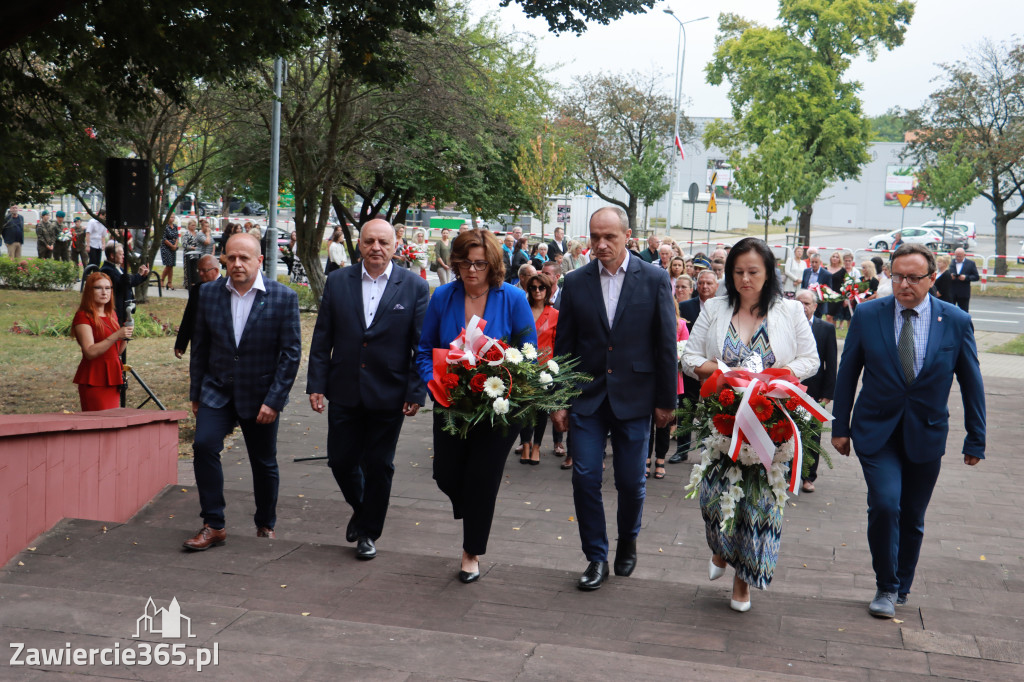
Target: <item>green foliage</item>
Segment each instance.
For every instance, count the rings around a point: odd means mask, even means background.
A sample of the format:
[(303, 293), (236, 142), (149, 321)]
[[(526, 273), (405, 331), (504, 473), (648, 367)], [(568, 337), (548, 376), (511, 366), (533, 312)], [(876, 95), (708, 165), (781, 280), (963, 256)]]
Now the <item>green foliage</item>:
[(11, 259), (7, 257), (0, 257), (0, 281), (5, 286), (11, 288), (36, 290), (60, 288), (66, 288), (77, 282), (79, 275), (79, 270), (70, 262), (56, 261), (47, 259), (29, 258)]
[(526, 141), (520, 148), (513, 167), (522, 187), (529, 208), (540, 221), (543, 235), (548, 215), (548, 198), (555, 194), (566, 183), (569, 164), (567, 150), (565, 146), (546, 130), (544, 134), (540, 134)]
[(922, 168), (917, 172), (918, 188), (927, 195), (929, 204), (938, 210), (941, 218), (948, 219), (967, 205), (978, 195), (979, 189), (976, 183), (977, 171), (972, 162), (963, 155), (963, 137), (959, 136), (948, 151), (938, 153), (932, 165)]
[[(23, 321), (15, 321), (10, 330), (11, 333), (39, 336), (68, 338), (72, 336), (71, 318), (48, 316), (42, 319), (30, 318)], [(169, 337), (176, 335), (178, 330), (175, 325), (162, 322), (159, 318), (148, 312), (142, 311), (136, 313), (133, 317), (134, 324), (133, 339)]]
[(318, 303), (311, 288), (308, 284), (300, 284), (289, 282), (283, 282), (290, 288), (298, 294), (298, 302), (300, 310), (309, 311), (314, 311), (318, 309)]
[(870, 138), (872, 142), (896, 142), (901, 143), (905, 141), (905, 134), (910, 129), (908, 117), (897, 107), (893, 107), (881, 115), (868, 118), (871, 127)]
[(835, 180), (856, 178), (866, 160), (870, 128), (863, 114), (858, 93), (859, 83), (843, 79), (852, 60), (863, 54), (872, 59), (880, 46), (890, 50), (901, 44), (914, 9), (912, 3), (904, 0), (780, 0), (779, 24), (769, 29), (731, 14), (721, 15), (714, 57), (706, 68), (708, 82), (717, 86), (728, 80), (736, 138), (726, 138), (710, 129), (704, 136), (705, 146), (755, 148), (780, 129), (790, 131), (810, 167), (819, 177), (810, 183), (802, 183), (793, 199), (800, 213), (804, 243), (809, 239), (810, 216), (814, 202), (822, 189)]

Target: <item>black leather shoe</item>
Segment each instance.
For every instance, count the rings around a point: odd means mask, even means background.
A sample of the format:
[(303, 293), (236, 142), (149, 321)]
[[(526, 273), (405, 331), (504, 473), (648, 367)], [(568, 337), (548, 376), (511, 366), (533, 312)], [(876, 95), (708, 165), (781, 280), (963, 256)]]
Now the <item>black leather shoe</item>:
[(607, 561), (602, 562), (592, 561), (579, 579), (578, 584), (578, 589), (585, 591), (591, 591), (599, 589), (604, 581), (609, 577), (609, 571)]
[(477, 581), (480, 577), (480, 571), (468, 572), (460, 569), (458, 576), (459, 581), (465, 584), (468, 584)]
[(667, 460), (669, 464), (683, 463), (687, 461), (687, 455), (683, 453), (676, 453)]
[(373, 540), (367, 537), (359, 537), (356, 548), (356, 558), (362, 560), (370, 560), (375, 558), (377, 552)]
[(358, 532), (354, 525), (355, 521), (355, 514), (353, 514), (348, 523), (346, 529), (346, 542), (356, 542), (358, 539)]
[(614, 572), (616, 576), (621, 576), (626, 577), (630, 576), (636, 566), (637, 561), (636, 544), (636, 538), (618, 539), (614, 564)]

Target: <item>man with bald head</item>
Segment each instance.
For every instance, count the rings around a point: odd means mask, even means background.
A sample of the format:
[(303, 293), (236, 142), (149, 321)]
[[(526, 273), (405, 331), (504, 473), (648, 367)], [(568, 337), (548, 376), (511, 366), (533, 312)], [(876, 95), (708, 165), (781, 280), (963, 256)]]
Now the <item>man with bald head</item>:
[(653, 419), (658, 428), (667, 426), (673, 417), (677, 402), (676, 307), (668, 272), (630, 255), (626, 247), (630, 232), (625, 212), (615, 207), (605, 207), (592, 214), (589, 227), (593, 261), (564, 276), (554, 354), (581, 358), (579, 369), (594, 378), (580, 387), (582, 392), (569, 409), (551, 414), (556, 429), (570, 432), (575, 509), (583, 550), (589, 564), (577, 583), (580, 590), (597, 590), (608, 577), (608, 540), (602, 496), (602, 468), (607, 435), (611, 435), (615, 486), (618, 492), (617, 521), (618, 537), (613, 569), (617, 576), (629, 576), (635, 568), (645, 492), (647, 445)]
[(950, 263), (949, 272), (951, 280), (952, 303), (968, 313), (971, 290), (971, 283), (980, 279), (976, 265), (973, 260), (967, 259), (964, 248), (957, 248), (954, 253), (954, 260)]
[(253, 475), (256, 537), (274, 539), (279, 480), (276, 452), (279, 414), (285, 406), (300, 363), (301, 339), (297, 293), (278, 282), (263, 279), (260, 269), (262, 262), (260, 240), (248, 233), (232, 234), (225, 245), (228, 278), (200, 284), (190, 363), (190, 403), (197, 420), (194, 444), (194, 470), (204, 526), (183, 545), (195, 552), (225, 543), (226, 535), (224, 482), (220, 456), (225, 436), (240, 425)]
[(430, 294), (426, 281), (390, 261), (395, 249), (393, 228), (386, 220), (376, 219), (362, 225), (358, 244), (362, 262), (330, 273), (324, 290), (310, 348), (306, 389), (313, 410), (322, 414), (327, 400), (328, 422), (327, 451), (329, 465), (345, 499), (354, 510), (346, 528), (346, 541), (356, 543), (356, 559), (367, 560), (376, 557), (376, 542), (382, 534), (390, 498), (396, 446), (405, 416), (414, 416), (425, 401), (426, 388), (413, 363)]

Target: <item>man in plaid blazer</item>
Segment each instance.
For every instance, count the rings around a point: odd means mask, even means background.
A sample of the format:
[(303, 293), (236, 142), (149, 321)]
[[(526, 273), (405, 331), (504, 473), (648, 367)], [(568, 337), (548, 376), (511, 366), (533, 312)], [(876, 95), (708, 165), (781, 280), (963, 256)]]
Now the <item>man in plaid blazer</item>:
[(258, 537), (274, 538), (279, 477), (276, 450), (279, 413), (285, 405), (300, 362), (301, 342), (297, 295), (287, 287), (262, 277), (259, 240), (245, 233), (230, 236), (225, 249), (229, 278), (201, 285), (190, 361), (190, 401), (197, 422), (194, 444), (194, 467), (204, 527), (183, 545), (189, 550), (202, 550), (224, 543), (226, 537), (222, 470), (220, 458), (224, 438), (238, 423), (241, 428), (252, 467), (256, 510), (254, 517)]

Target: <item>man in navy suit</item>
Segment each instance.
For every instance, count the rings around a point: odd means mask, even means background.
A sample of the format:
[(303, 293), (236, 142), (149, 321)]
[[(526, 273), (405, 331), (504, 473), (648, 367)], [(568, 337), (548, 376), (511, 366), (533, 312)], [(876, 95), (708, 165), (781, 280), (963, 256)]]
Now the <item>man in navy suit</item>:
[(414, 416), (424, 402), (426, 389), (413, 363), (430, 292), (426, 281), (401, 268), (395, 268), (389, 256), (394, 252), (394, 230), (386, 220), (375, 219), (362, 226), (358, 243), (362, 262), (330, 274), (324, 291), (310, 349), (306, 390), (313, 410), (323, 413), (325, 396), (328, 401), (328, 464), (353, 514), (346, 529), (346, 540), (357, 543), (356, 557), (365, 561), (376, 557), (376, 542), (382, 533), (389, 502), (396, 446), (405, 416)]
[(951, 291), (952, 295), (951, 302), (966, 312), (969, 312), (969, 303), (971, 292), (971, 283), (980, 279), (976, 265), (974, 261), (966, 258), (966, 254), (963, 248), (957, 248), (954, 253), (954, 260), (950, 264), (949, 271), (951, 278)]
[(279, 415), (286, 403), (301, 360), (301, 338), (297, 294), (286, 286), (262, 278), (259, 239), (244, 233), (231, 235), (225, 247), (228, 279), (201, 284), (190, 358), (190, 402), (195, 417), (194, 469), (204, 527), (183, 545), (189, 550), (204, 550), (224, 543), (226, 537), (224, 485), (220, 456), (224, 437), (238, 424), (242, 431), (252, 470), (256, 508), (254, 519), (258, 537), (274, 538), (279, 480), (276, 452)]
[(645, 462), (652, 415), (658, 428), (670, 424), (677, 402), (676, 323), (672, 285), (666, 272), (630, 255), (625, 246), (630, 233), (625, 212), (613, 206), (597, 210), (590, 219), (590, 235), (595, 261), (566, 275), (563, 285), (554, 355), (568, 354), (582, 359), (579, 370), (593, 376), (569, 410), (554, 412), (551, 418), (559, 431), (569, 429), (572, 446), (574, 499), (582, 546), (589, 563), (577, 586), (583, 590), (597, 590), (608, 575), (608, 539), (601, 493), (603, 461), (607, 434), (611, 434), (615, 483), (618, 493), (618, 540), (614, 565), (616, 575), (629, 576), (637, 564), (636, 541), (640, 529), (645, 490)]
[[(821, 255), (814, 251), (809, 257), (809, 261), (810, 267), (804, 269), (801, 284), (801, 288), (808, 289), (815, 284), (819, 284), (832, 288), (832, 274), (822, 266)], [(825, 303), (822, 301), (817, 304), (814, 316), (820, 318), (823, 314), (825, 310)]]
[[(852, 318), (837, 376), (832, 444), (839, 453), (849, 456), (852, 437), (868, 488), (868, 539), (878, 590), (868, 609), (873, 616), (889, 618), (895, 614), (894, 606), (907, 603), (923, 539), (924, 517), (939, 472), (948, 432), (948, 401), (953, 375), (957, 377), (963, 402), (966, 436), (962, 450), (965, 464), (972, 467), (985, 457), (985, 406), (984, 391), (971, 320), (966, 312), (927, 294), (936, 277), (936, 257), (923, 245), (905, 244), (895, 252), (890, 266), (895, 295), (860, 304)], [(872, 388), (861, 393), (854, 407), (854, 395), (862, 371), (864, 385)]]
[[(817, 373), (803, 382), (808, 395), (825, 406), (833, 399), (837, 369), (837, 343), (834, 325), (813, 316), (819, 302), (812, 293), (805, 289), (799, 289), (794, 297), (802, 306), (810, 324), (816, 345), (819, 359), (819, 367)], [(802, 491), (813, 493), (820, 458), (816, 456), (810, 466), (808, 476), (802, 479)], [(820, 444), (820, 431), (815, 439)]]

